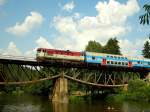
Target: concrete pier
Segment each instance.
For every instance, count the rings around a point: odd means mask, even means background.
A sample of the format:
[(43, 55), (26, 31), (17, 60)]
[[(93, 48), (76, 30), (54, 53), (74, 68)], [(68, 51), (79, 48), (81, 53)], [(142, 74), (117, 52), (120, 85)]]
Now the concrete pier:
[(67, 79), (61, 77), (57, 79), (55, 83), (55, 85), (53, 91), (52, 100), (53, 102), (68, 103), (68, 83)]
[(150, 72), (149, 72), (146, 77), (147, 81), (150, 82)]
[(123, 87), (124, 92), (125, 91), (128, 91), (128, 84), (125, 84)]

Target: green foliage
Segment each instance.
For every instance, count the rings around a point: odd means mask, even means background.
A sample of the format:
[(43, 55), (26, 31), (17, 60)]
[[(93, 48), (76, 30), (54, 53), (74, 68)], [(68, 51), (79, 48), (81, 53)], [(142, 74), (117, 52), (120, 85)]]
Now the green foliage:
[(102, 47), (100, 43), (95, 41), (89, 41), (87, 46), (86, 46), (85, 50), (91, 52), (102, 52)]
[(139, 17), (140, 21), (140, 24), (146, 25), (145, 24), (149, 25), (150, 15), (150, 4), (146, 4), (142, 7), (145, 9), (145, 13)]
[(118, 100), (122, 101), (120, 100), (125, 100), (140, 101), (150, 101), (150, 85), (146, 82), (142, 80), (136, 79), (137, 80), (133, 80), (129, 81), (128, 86), (128, 91), (119, 93), (120, 94), (114, 95), (111, 97), (110, 95), (110, 99), (113, 99), (118, 101)]
[(150, 58), (150, 44), (147, 40), (144, 45), (144, 47), (142, 51), (142, 55), (146, 58)]
[(104, 45), (103, 51), (104, 53), (113, 54), (121, 54), (119, 45), (118, 44), (118, 40), (115, 38), (110, 38), (105, 46)]
[(16, 86), (9, 85), (5, 85), (7, 86), (4, 86), (3, 91), (7, 93), (11, 93), (12, 91), (16, 89)]
[(69, 85), (69, 92), (76, 91), (78, 90), (78, 83), (74, 82), (71, 82), (70, 80)]
[(101, 52), (111, 54), (121, 54), (119, 45), (118, 44), (118, 40), (115, 38), (110, 38), (106, 44), (105, 46), (100, 46), (102, 45), (98, 42), (94, 41), (89, 41), (88, 44), (85, 49), (86, 51), (95, 52)]
[(109, 102), (114, 102), (112, 101), (121, 102), (124, 100), (125, 100), (125, 98), (126, 94), (122, 92), (123, 93), (117, 94), (111, 94), (106, 97), (106, 101)]
[(141, 92), (141, 90), (145, 89), (143, 88), (147, 86), (147, 83), (142, 80), (138, 79), (137, 80), (133, 80), (129, 81), (128, 86), (128, 92), (131, 93), (137, 92)]
[(82, 96), (76, 96), (72, 95), (69, 97), (69, 101), (70, 101), (75, 103), (82, 102), (84, 101), (84, 97)]
[(129, 81), (128, 91), (127, 98), (128, 99), (138, 101), (144, 100), (145, 101), (149, 101), (150, 99), (149, 95), (150, 97), (149, 93), (150, 93), (149, 89), (150, 91), (150, 87), (145, 81), (141, 80), (135, 80), (133, 81)]
[(26, 93), (33, 94), (47, 95), (49, 95), (47, 94), (51, 91), (50, 90), (52, 83), (52, 81), (42, 81), (44, 82), (40, 82), (38, 83), (25, 86), (24, 90)]

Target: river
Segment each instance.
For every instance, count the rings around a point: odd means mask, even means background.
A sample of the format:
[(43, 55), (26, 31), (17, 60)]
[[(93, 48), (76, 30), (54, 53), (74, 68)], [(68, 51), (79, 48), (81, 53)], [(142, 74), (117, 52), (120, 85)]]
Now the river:
[(0, 95), (0, 112), (150, 112), (150, 103), (136, 102), (125, 102), (119, 103), (113, 102), (99, 101), (77, 102), (67, 104), (53, 103), (49, 101), (47, 97), (34, 96), (26, 95), (17, 96), (7, 95)]

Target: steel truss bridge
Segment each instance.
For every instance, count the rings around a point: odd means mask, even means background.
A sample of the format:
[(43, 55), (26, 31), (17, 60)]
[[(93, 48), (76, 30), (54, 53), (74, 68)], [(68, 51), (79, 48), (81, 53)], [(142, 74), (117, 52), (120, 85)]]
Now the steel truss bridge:
[(38, 61), (35, 58), (31, 57), (24, 57), (20, 56), (20, 57), (16, 56), (4, 55), (0, 55), (0, 85), (13, 85), (28, 84), (40, 82), (42, 81), (55, 79), (61, 77), (67, 78), (67, 79), (81, 83), (88, 85), (99, 87), (118, 87), (123, 86), (128, 83), (128, 81), (138, 77), (143, 78), (148, 74), (149, 70), (141, 68), (142, 69), (128, 68), (124, 67), (106, 66), (102, 66), (98, 64), (89, 64), (82, 62), (75, 62), (63, 60), (58, 60)]

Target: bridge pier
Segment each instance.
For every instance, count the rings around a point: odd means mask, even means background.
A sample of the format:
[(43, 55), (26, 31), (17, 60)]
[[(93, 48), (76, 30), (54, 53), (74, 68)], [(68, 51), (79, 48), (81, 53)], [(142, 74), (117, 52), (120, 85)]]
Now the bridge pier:
[(146, 78), (150, 83), (150, 73), (149, 71), (146, 77)]
[(68, 82), (66, 78), (62, 77), (61, 77), (57, 79), (56, 80), (54, 87), (52, 96), (52, 100), (53, 102), (68, 103)]

